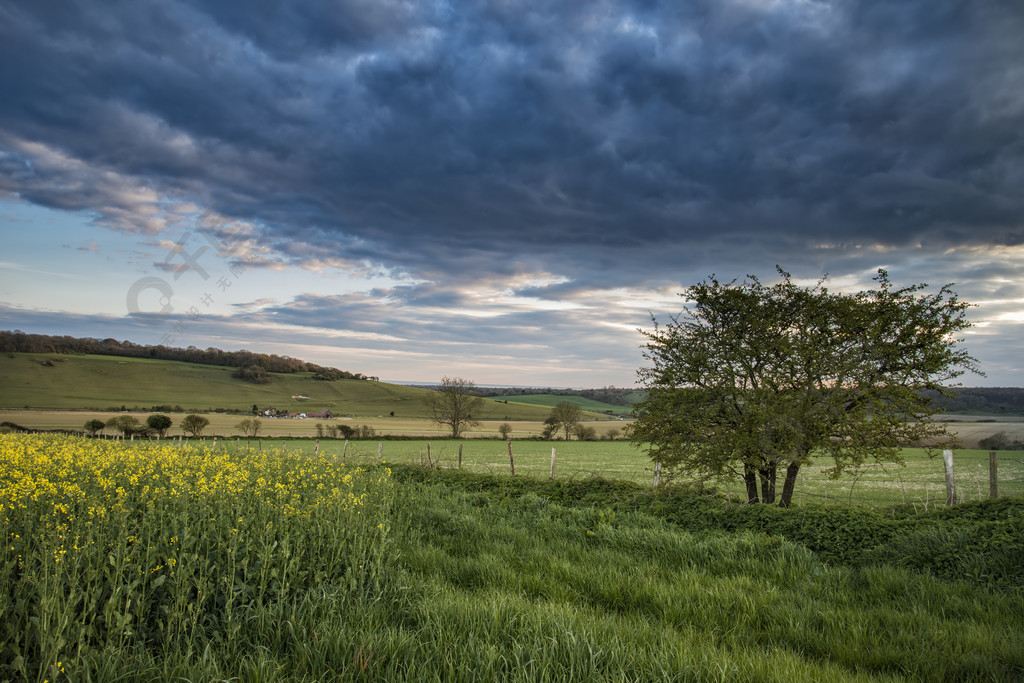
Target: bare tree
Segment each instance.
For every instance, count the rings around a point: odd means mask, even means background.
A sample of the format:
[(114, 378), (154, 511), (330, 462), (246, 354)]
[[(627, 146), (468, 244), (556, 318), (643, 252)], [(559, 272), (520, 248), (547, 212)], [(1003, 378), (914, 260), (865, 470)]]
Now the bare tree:
[(240, 430), (249, 438), (255, 437), (261, 428), (262, 424), (261, 420), (257, 419), (246, 419), (235, 425), (235, 428)]
[(442, 378), (441, 384), (428, 399), (428, 404), (432, 412), (434, 422), (440, 425), (448, 425), (451, 429), (453, 438), (458, 438), (466, 428), (480, 424), (473, 416), (479, 412), (483, 404), (483, 399), (473, 393), (475, 386), (474, 382), (461, 378), (451, 378), (446, 376)]
[(578, 404), (568, 401), (561, 401), (553, 408), (549, 419), (551, 419), (556, 426), (555, 431), (560, 427), (564, 432), (566, 441), (570, 439), (570, 434), (574, 432), (580, 420), (581, 414), (581, 409)]

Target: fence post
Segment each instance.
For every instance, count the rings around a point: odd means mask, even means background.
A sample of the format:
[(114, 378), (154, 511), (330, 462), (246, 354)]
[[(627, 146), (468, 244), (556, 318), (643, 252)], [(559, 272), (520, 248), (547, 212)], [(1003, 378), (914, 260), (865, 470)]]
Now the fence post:
[(463, 444), (463, 443), (460, 442), (458, 449), (458, 469), (462, 469)]
[(556, 457), (556, 448), (552, 446), (551, 455), (550, 470), (550, 474), (549, 479), (554, 477)]
[(428, 468), (433, 468), (431, 456), (431, 453), (430, 442), (426, 442), (426, 448), (428, 463)]
[(318, 456), (319, 450), (319, 439), (315, 440), (315, 445), (314, 456)]
[(215, 450), (217, 445), (217, 439), (216, 436), (213, 440), (212, 445), (212, 449)]
[(945, 482), (947, 498), (946, 505), (954, 505), (956, 502), (956, 495), (953, 462), (953, 450), (943, 450), (943, 458), (945, 474)]
[(347, 440), (346, 438), (345, 442), (342, 455), (342, 460), (343, 466), (346, 462), (347, 452), (349, 444), (348, 438)]
[(382, 458), (383, 443), (382, 442), (378, 442), (378, 453), (377, 460), (378, 464), (381, 462)]
[(654, 486), (656, 487), (660, 485), (662, 467), (662, 463), (659, 461), (655, 463), (654, 478)]
[(994, 499), (998, 497), (997, 463), (997, 451), (989, 451), (989, 463), (990, 475), (989, 479), (990, 489), (990, 498)]
[(507, 445), (510, 462), (511, 475), (513, 476), (515, 475), (514, 458), (513, 460), (512, 444), (511, 439), (507, 439)]

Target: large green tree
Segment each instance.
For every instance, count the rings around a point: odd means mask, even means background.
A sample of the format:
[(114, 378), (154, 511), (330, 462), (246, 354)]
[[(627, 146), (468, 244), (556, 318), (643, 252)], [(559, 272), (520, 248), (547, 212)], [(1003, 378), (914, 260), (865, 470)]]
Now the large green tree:
[(147, 427), (157, 432), (161, 438), (165, 437), (167, 430), (173, 425), (171, 418), (162, 414), (154, 414), (147, 417)]
[(900, 462), (901, 446), (953, 443), (943, 424), (930, 419), (939, 409), (923, 390), (950, 394), (949, 382), (968, 371), (976, 371), (976, 361), (960, 345), (956, 335), (971, 326), (965, 315), (969, 305), (959, 299), (949, 284), (929, 294), (925, 284), (895, 287), (884, 270), (879, 270), (873, 288), (856, 293), (831, 292), (823, 280), (806, 287), (793, 282), (790, 275), (779, 268), (780, 282), (769, 287), (754, 277), (723, 283), (712, 277), (687, 289), (682, 295), (690, 302), (685, 312), (648, 332), (645, 356), (651, 364), (638, 372), (649, 393), (636, 407), (632, 439), (647, 448), (652, 459), (663, 463), (668, 477), (684, 475), (707, 481), (739, 476), (745, 482), (748, 501), (776, 502), (776, 475), (783, 469), (785, 478), (779, 505), (790, 505), (799, 470), (816, 456), (830, 456), (833, 476), (868, 460)]
[(441, 383), (427, 399), (435, 423), (449, 426), (453, 438), (458, 438), (466, 428), (479, 424), (477, 417), (483, 404), (483, 399), (474, 394), (475, 385), (472, 381), (461, 378), (444, 376)]
[(111, 418), (107, 421), (105, 426), (113, 430), (120, 431), (124, 437), (127, 437), (140, 428), (140, 422), (136, 417), (129, 415), (120, 415)]

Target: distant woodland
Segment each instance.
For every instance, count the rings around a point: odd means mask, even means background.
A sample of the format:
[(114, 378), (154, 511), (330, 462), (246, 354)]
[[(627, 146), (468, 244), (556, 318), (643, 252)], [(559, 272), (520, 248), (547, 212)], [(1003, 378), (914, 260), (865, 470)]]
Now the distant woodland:
[(128, 341), (119, 341), (112, 338), (102, 339), (30, 334), (16, 330), (12, 331), (0, 331), (0, 352), (9, 353), (19, 352), (26, 353), (85, 354), (177, 361), (208, 365), (241, 368), (262, 368), (265, 372), (278, 373), (313, 372), (316, 378), (328, 380), (345, 379), (357, 379), (364, 380), (377, 379), (360, 374), (323, 366), (286, 356), (257, 353), (245, 350), (235, 351), (225, 351), (215, 348), (199, 349), (193, 346), (182, 348), (162, 346), (141, 345)]
[(941, 406), (945, 408), (947, 413), (973, 415), (1024, 415), (1024, 388), (1002, 387), (984, 388), (956, 388), (957, 396), (953, 398), (944, 398), (933, 392), (925, 392), (930, 396)]
[(505, 398), (518, 396), (544, 394), (542, 395), (572, 396), (579, 397), (619, 406), (630, 406), (642, 398), (643, 391), (633, 388), (620, 388), (612, 386), (608, 386), (597, 389), (568, 389), (505, 387), (476, 387), (473, 392), (477, 395), (490, 398), (499, 397)]

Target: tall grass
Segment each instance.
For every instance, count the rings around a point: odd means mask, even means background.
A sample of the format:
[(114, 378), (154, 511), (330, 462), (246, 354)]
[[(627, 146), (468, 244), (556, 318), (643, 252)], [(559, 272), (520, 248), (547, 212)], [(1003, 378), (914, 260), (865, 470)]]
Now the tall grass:
[[(323, 454), (234, 452), (126, 447), (38, 437), (6, 437), (3, 447), (4, 553), (0, 680), (213, 680), (608, 681), (759, 680), (771, 681), (1020, 680), (1024, 675), (1024, 590), (980, 577), (950, 580), (921, 570), (950, 547), (928, 523), (914, 527), (921, 537), (879, 535), (877, 554), (865, 562), (833, 562), (801, 542), (737, 525), (737, 516), (704, 500), (669, 497), (633, 485), (491, 477), (406, 467), (343, 467)], [(1017, 533), (1019, 505), (972, 510), (995, 535)], [(770, 510), (762, 521), (767, 529), (784, 528), (784, 516), (798, 521), (801, 510)], [(710, 509), (700, 530), (681, 531), (680, 522), (703, 506)], [(886, 544), (914, 559), (898, 567)], [(899, 509), (889, 517), (914, 517), (912, 509)], [(680, 507), (679, 519), (657, 506)]]
[(38, 436), (0, 435), (0, 529), (5, 541), (0, 558), (0, 677), (51, 678), (63, 671), (76, 679), (108, 658), (199, 655), (215, 644), (221, 656), (241, 656), (253, 643), (243, 635), (252, 620), (266, 620), (269, 613), (286, 614), (303, 601), (372, 595), (379, 589), (388, 542), (389, 470), (381, 469), (371, 473), (294, 453), (244, 451), (235, 453), (142, 444), (132, 447), (96, 440)]

